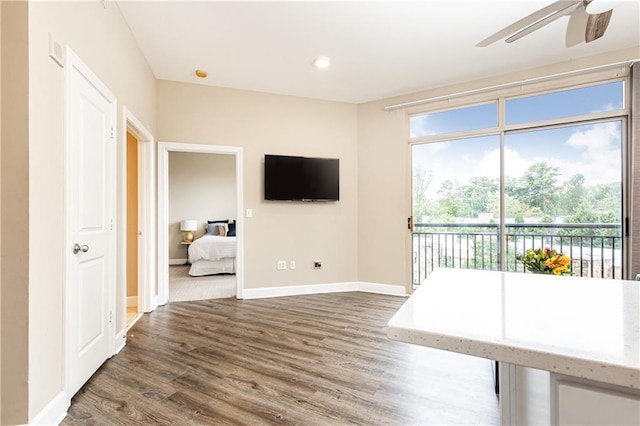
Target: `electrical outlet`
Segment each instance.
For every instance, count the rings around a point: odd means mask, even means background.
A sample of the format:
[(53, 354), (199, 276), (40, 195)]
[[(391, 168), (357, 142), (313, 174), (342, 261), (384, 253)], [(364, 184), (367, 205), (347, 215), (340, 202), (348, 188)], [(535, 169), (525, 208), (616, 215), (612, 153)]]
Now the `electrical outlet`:
[(314, 269), (321, 269), (322, 267), (322, 262), (320, 261), (314, 261)]
[(294, 261), (290, 261), (290, 269), (293, 270), (296, 268), (296, 262)]
[(277, 261), (277, 270), (286, 270), (286, 261)]

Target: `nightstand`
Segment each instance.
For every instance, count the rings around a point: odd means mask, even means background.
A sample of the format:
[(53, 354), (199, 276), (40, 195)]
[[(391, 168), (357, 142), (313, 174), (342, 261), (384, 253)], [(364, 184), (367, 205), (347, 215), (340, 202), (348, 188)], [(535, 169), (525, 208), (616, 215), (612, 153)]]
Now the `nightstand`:
[(186, 247), (186, 261), (184, 265), (189, 265), (190, 263), (189, 259), (189, 255), (188, 251), (189, 247), (191, 244), (190, 242), (184, 242), (184, 241), (179, 244), (187, 246)]

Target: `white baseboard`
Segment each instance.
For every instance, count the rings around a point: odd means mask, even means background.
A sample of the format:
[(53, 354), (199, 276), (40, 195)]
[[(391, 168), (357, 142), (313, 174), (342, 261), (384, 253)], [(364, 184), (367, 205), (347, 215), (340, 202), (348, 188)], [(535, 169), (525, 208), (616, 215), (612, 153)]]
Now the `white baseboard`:
[(398, 296), (407, 296), (404, 287), (392, 285), (356, 282), (347, 282), (343, 283), (319, 284), (311, 285), (289, 286), (272, 287), (251, 289), (243, 288), (242, 299), (252, 299), (289, 296), (300, 295), (358, 291), (391, 295)]
[(137, 309), (138, 303), (138, 297), (136, 296), (128, 296), (127, 299), (127, 307), (136, 307)]
[(158, 302), (158, 298), (159, 299), (157, 295), (152, 295), (151, 298), (151, 303), (150, 310), (147, 312), (151, 312), (153, 311), (159, 306)]
[(117, 333), (115, 339), (115, 351), (114, 355), (118, 353), (125, 347), (126, 343), (126, 337), (127, 329), (125, 328)]
[(127, 333), (135, 324), (135, 323), (145, 314), (141, 312), (138, 312), (135, 317), (127, 324), (126, 331)]
[(181, 259), (169, 259), (169, 265), (183, 265), (186, 263), (187, 259), (185, 258)]
[(70, 402), (64, 391), (61, 391), (32, 419), (29, 421), (29, 425), (59, 425), (67, 415), (67, 410), (70, 406)]
[(407, 297), (408, 295), (404, 286), (393, 285), (362, 282), (358, 282), (358, 291), (373, 293), (389, 295)]

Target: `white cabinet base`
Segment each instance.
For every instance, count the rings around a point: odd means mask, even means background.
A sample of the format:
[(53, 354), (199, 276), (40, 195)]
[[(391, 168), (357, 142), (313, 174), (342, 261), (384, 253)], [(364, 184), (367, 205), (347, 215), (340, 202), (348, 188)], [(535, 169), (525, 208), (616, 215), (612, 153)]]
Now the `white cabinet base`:
[(640, 393), (630, 393), (630, 388), (620, 388), (601, 383), (552, 374), (551, 384), (552, 406), (552, 424), (565, 426), (574, 425), (586, 426), (593, 425), (605, 425), (609, 426), (624, 425), (640, 425)]

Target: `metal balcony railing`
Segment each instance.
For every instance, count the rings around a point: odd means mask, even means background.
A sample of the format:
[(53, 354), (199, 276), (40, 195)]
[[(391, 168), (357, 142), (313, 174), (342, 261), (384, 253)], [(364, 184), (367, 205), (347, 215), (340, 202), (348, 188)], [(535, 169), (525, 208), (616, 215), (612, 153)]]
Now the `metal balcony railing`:
[[(570, 268), (574, 276), (622, 279), (622, 237), (620, 224), (506, 224), (505, 229), (505, 266), (503, 270), (525, 272), (524, 266), (515, 258), (529, 249), (548, 247), (566, 255), (572, 259)], [(413, 285), (419, 285), (435, 267), (490, 270), (501, 270), (499, 238), (500, 228), (499, 224), (416, 223), (414, 227), (413, 238)]]

